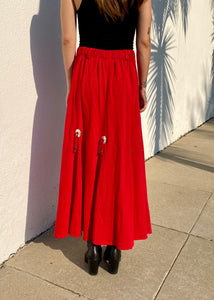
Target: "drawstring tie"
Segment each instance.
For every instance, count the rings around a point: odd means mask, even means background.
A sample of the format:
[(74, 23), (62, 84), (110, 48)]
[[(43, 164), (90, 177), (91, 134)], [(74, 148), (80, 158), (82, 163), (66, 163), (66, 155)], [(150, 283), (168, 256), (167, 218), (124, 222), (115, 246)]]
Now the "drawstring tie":
[[(74, 133), (74, 139), (73, 148), (73, 152), (76, 154), (78, 152), (79, 146), (79, 139), (81, 135), (81, 130), (77, 128)], [(99, 140), (98, 145), (98, 149), (97, 154), (103, 154), (104, 152), (104, 145), (105, 145), (107, 141), (107, 138), (104, 134)]]
[(98, 148), (98, 152), (97, 153), (99, 154), (103, 154), (104, 150), (104, 145), (107, 141), (107, 137), (105, 136), (101, 136), (100, 140), (99, 138)]
[(79, 138), (81, 135), (81, 131), (80, 129), (76, 129), (74, 133), (74, 141), (73, 148), (73, 152), (76, 153), (78, 152), (79, 144)]

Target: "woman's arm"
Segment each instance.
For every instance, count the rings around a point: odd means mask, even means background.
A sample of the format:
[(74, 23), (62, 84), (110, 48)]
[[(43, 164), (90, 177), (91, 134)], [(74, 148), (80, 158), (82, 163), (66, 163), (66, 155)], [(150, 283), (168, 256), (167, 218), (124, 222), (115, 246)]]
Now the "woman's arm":
[(67, 96), (70, 90), (71, 79), (73, 64), (74, 59), (76, 50), (76, 15), (75, 6), (73, 0), (61, 0), (60, 17), (61, 15), (61, 25), (62, 45), (62, 49), (63, 59), (66, 77), (67, 87)]
[(139, 8), (138, 20), (138, 24), (136, 30), (136, 49), (137, 59), (138, 71), (139, 85), (141, 100), (141, 106), (142, 110), (141, 111), (145, 110), (146, 106), (146, 89), (147, 79), (149, 68), (150, 59), (151, 51), (151, 40), (150, 36), (151, 26), (152, 14), (152, 10), (151, 3), (152, 5), (152, 0), (143, 0)]

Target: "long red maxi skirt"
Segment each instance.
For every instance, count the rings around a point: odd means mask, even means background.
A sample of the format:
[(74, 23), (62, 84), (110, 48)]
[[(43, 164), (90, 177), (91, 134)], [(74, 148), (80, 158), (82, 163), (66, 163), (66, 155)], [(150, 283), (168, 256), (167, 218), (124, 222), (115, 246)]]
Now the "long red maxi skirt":
[(131, 249), (134, 245), (134, 240), (145, 239), (152, 233), (147, 195), (143, 141), (140, 116), (138, 80), (134, 49), (108, 50), (79, 46), (74, 60), (71, 85), (68, 99), (64, 130), (61, 163), (58, 204), (54, 234), (55, 238), (64, 238), (69, 234), (75, 237), (80, 237), (83, 230), (83, 240), (92, 240), (92, 243), (102, 245), (116, 245), (118, 249), (125, 250)]

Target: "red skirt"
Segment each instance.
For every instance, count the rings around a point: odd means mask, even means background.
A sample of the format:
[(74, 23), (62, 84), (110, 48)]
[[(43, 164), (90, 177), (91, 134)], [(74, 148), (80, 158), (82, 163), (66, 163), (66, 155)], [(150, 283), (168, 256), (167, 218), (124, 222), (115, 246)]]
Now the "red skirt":
[(64, 128), (58, 201), (54, 238), (64, 238), (69, 234), (75, 237), (83, 236), (84, 241), (92, 240), (92, 243), (102, 245), (116, 245), (118, 249), (125, 250), (133, 248), (134, 240), (145, 239), (152, 233), (147, 195), (143, 139), (139, 103), (139, 93), (135, 54), (133, 49), (108, 50), (79, 46), (73, 64), (71, 85), (68, 98)]

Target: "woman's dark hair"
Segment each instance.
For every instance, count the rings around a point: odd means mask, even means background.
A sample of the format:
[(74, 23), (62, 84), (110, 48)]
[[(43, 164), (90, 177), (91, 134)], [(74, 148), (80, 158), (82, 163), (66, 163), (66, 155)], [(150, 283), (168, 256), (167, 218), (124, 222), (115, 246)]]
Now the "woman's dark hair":
[(108, 20), (109, 16), (112, 20), (117, 20), (118, 18), (122, 20), (123, 20), (125, 15), (127, 14), (129, 10), (136, 1), (138, 2), (138, 8), (144, 0), (95, 0), (101, 13), (103, 13), (106, 19)]

